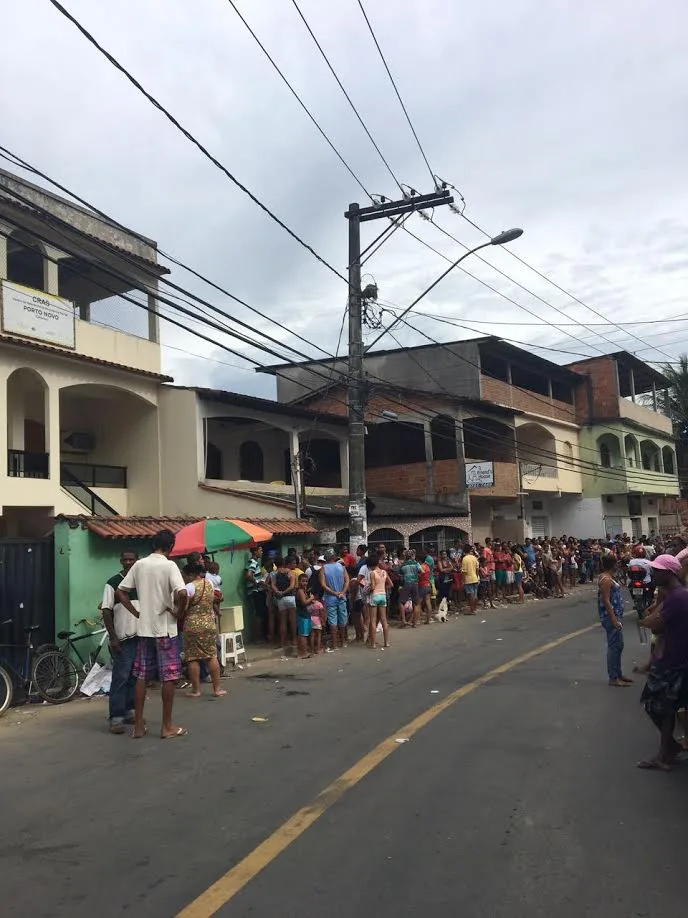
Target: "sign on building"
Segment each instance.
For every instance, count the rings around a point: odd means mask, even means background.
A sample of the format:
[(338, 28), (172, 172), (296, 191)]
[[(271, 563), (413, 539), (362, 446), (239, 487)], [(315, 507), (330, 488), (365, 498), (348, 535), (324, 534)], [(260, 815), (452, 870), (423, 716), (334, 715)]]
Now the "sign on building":
[(491, 462), (479, 462), (475, 463), (466, 463), (465, 470), (465, 481), (467, 489), (472, 489), (489, 488), (494, 486), (494, 464)]
[(73, 304), (67, 300), (4, 280), (1, 287), (2, 327), (4, 332), (34, 339), (43, 342), (70, 348), (75, 348), (75, 316)]

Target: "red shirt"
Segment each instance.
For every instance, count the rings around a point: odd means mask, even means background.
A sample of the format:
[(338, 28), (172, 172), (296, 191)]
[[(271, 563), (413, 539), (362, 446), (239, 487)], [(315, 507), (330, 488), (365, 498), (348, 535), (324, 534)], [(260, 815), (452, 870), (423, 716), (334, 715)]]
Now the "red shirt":
[(419, 588), (429, 587), (431, 583), (431, 570), (428, 564), (423, 562), (421, 565), (421, 571), (419, 575), (418, 582)]
[(506, 562), (509, 557), (508, 553), (504, 552), (500, 550), (494, 553), (494, 560), (495, 570), (499, 570), (501, 571), (506, 570), (507, 566)]
[(486, 546), (483, 551), (484, 556), (485, 560), (485, 565), (490, 573), (495, 572), (495, 563), (493, 550)]

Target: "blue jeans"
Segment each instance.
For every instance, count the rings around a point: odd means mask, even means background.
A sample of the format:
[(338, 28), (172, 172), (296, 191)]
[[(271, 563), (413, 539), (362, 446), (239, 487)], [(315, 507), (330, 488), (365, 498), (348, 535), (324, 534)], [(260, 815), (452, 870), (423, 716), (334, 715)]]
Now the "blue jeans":
[(135, 680), (132, 676), (132, 668), (137, 647), (138, 641), (136, 637), (121, 641), (119, 651), (111, 652), (112, 662), (112, 678), (109, 696), (109, 718), (111, 724), (121, 724), (128, 720), (133, 720)]
[(621, 659), (624, 647), (623, 631), (614, 627), (608, 617), (601, 620), (601, 624), (605, 630), (607, 637), (607, 661), (608, 677), (611, 682), (622, 678), (622, 668)]

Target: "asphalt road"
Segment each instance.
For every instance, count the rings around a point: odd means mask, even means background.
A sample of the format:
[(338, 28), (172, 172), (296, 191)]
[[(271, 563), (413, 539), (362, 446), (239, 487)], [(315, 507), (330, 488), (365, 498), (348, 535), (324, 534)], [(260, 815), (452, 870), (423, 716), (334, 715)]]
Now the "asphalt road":
[[(276, 661), (254, 666), (229, 680), (230, 695), (226, 699), (177, 700), (177, 720), (189, 728), (189, 736), (164, 743), (157, 738), (157, 698), (148, 705), (149, 735), (140, 742), (106, 733), (104, 701), (75, 702), (61, 708), (15, 708), (0, 723), (0, 913), (6, 918), (107, 918), (124, 915), (172, 918), (200, 896), (185, 918), (212, 914), (204, 891), (246, 857), (246, 874), (218, 915), (357, 918), (364, 915), (481, 918), (582, 918), (677, 918), (686, 914), (685, 841), (688, 828), (688, 764), (670, 774), (640, 772), (634, 762), (655, 750), (655, 734), (638, 706), (639, 685), (624, 691), (606, 686), (603, 634), (596, 628), (515, 666), (458, 698), (333, 801), (320, 804), (312, 825), (290, 843), (278, 827), (387, 738), (402, 738), (404, 725), (499, 665), (595, 622), (593, 594), (588, 587), (564, 602), (551, 600), (392, 634), (393, 648), (380, 653), (357, 647), (309, 661)], [(258, 873), (255, 849), (275, 832), (283, 849)], [(634, 628), (627, 628), (627, 670), (642, 654)]]

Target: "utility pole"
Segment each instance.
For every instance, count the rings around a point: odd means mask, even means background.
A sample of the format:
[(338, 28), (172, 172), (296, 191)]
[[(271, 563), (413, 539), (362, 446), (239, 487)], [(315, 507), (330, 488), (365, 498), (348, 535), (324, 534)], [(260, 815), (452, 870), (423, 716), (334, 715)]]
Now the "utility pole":
[(360, 227), (363, 222), (385, 218), (396, 217), (410, 212), (454, 203), (449, 191), (438, 190), (430, 194), (422, 195), (410, 195), (399, 201), (388, 201), (382, 198), (380, 203), (362, 209), (357, 203), (350, 204), (345, 216), (349, 222), (349, 299), (348, 417), (349, 473), (349, 537), (350, 549), (353, 555), (358, 545), (367, 542), (367, 520), (365, 470), (365, 431), (366, 385), (363, 360), (364, 354), (362, 331), (361, 257), (389, 231), (389, 226), (361, 253)]

